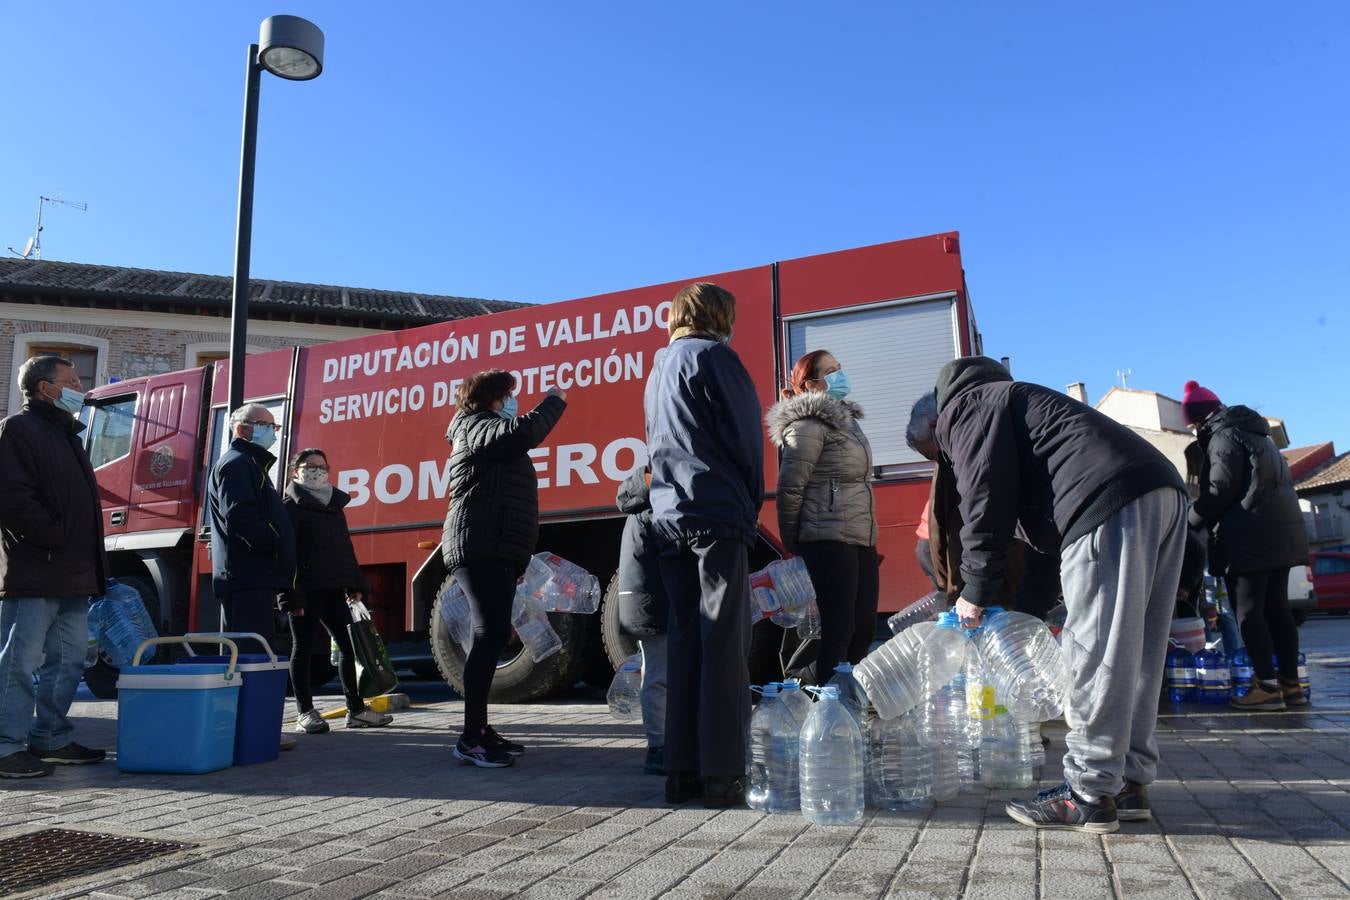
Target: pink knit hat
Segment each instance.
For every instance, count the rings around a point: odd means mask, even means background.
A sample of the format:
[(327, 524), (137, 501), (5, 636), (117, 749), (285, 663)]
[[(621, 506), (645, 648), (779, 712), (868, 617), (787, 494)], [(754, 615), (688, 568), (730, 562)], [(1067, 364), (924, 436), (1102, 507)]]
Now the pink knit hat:
[(1222, 403), (1215, 393), (1200, 385), (1193, 380), (1185, 382), (1181, 404), (1182, 417), (1188, 424), (1198, 425), (1204, 422), (1210, 415), (1221, 407)]

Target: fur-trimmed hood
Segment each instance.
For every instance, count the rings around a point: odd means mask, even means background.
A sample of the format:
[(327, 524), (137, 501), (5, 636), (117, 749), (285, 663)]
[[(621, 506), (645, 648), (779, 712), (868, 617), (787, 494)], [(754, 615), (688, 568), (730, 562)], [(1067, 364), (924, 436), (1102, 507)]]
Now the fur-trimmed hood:
[(824, 392), (811, 391), (778, 401), (766, 412), (765, 421), (771, 438), (775, 445), (781, 447), (784, 443), (784, 433), (789, 426), (801, 419), (811, 417), (819, 419), (832, 428), (839, 429), (847, 428), (851, 420), (863, 419), (863, 409), (856, 403), (846, 399), (838, 399)]

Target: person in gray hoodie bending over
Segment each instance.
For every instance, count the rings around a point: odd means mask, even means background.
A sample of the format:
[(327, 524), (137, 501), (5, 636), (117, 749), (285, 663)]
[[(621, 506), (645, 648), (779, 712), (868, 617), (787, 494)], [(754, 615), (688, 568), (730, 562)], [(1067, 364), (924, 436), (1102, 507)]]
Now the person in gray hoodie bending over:
[(1063, 762), (1065, 783), (1006, 807), (1013, 820), (1034, 827), (1107, 833), (1119, 830), (1118, 821), (1151, 819), (1146, 788), (1156, 777), (1158, 753), (1154, 732), (1169, 629), (1180, 578), (1186, 531), (1185, 489), (1176, 468), (1140, 436), (1093, 409), (1052, 389), (1013, 380), (1005, 367), (986, 357), (965, 357), (944, 365), (937, 378), (938, 421), (935, 439), (955, 474), (960, 499), (963, 590), (955, 610), (967, 628), (978, 625), (1003, 579), (1009, 548), (1019, 527), (1029, 544), (1044, 553), (1059, 553), (1066, 619), (1062, 642), (1073, 681), (1064, 714), (1069, 728)]
[(750, 707), (748, 655), (750, 634), (748, 550), (755, 539), (764, 486), (761, 407), (751, 378), (735, 352), (728, 345), (735, 319), (735, 296), (711, 283), (694, 283), (680, 290), (673, 300), (668, 327), (671, 342), (655, 362), (645, 388), (644, 401), (647, 443), (652, 477), (650, 493), (654, 529), (661, 544), (661, 577), (670, 601), (665, 752), (667, 802), (678, 805), (701, 795), (710, 809), (744, 803), (746, 762), (745, 753)]

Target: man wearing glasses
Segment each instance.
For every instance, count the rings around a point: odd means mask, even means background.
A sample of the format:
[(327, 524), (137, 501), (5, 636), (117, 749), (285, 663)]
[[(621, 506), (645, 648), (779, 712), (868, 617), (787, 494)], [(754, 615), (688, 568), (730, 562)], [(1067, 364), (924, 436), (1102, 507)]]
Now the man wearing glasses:
[(214, 593), (224, 613), (223, 631), (259, 633), (270, 642), (275, 642), (275, 611), (279, 602), (283, 610), (297, 614), (303, 609), (303, 598), (295, 587), (296, 571), (294, 533), (281, 498), (268, 474), (277, 459), (269, 450), (277, 441), (277, 427), (272, 413), (263, 405), (247, 404), (231, 412), (229, 420), (233, 441), (212, 469), (207, 494), (206, 522), (210, 529)]

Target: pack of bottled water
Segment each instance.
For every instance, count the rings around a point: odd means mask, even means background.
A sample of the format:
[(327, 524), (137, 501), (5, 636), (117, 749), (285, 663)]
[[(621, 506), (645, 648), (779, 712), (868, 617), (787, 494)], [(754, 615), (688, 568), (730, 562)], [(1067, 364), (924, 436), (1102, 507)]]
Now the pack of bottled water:
[[(562, 649), (561, 640), (550, 624), (547, 612), (539, 598), (518, 588), (512, 604), (511, 624), (534, 661), (539, 662)], [(458, 582), (454, 580), (441, 598), (440, 613), (452, 639), (459, 644), (466, 658), (471, 651), (473, 642), (472, 612), (469, 599)]]
[(752, 614), (756, 619), (769, 618), (782, 628), (796, 628), (816, 599), (815, 591), (804, 561), (800, 556), (791, 559), (771, 561), (765, 568), (751, 574), (750, 578)]
[(625, 659), (616, 672), (607, 693), (607, 704), (611, 716), (621, 721), (641, 721), (642, 715), (640, 697), (643, 663), (642, 655), (640, 651)]
[(523, 592), (536, 598), (546, 612), (562, 612), (578, 614), (592, 614), (598, 610), (601, 598), (601, 590), (598, 578), (579, 566), (555, 554), (544, 552), (533, 555), (525, 573), (518, 584), (517, 593)]
[[(131, 665), (137, 649), (142, 642), (159, 636), (137, 589), (111, 578), (106, 594), (91, 605), (90, 614), (91, 628), (96, 627), (97, 641), (111, 663), (119, 668)], [(155, 646), (151, 645), (141, 657), (141, 663), (147, 662), (154, 657)]]

